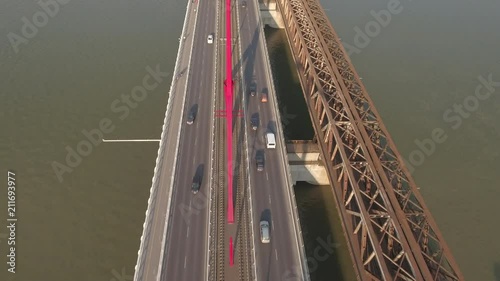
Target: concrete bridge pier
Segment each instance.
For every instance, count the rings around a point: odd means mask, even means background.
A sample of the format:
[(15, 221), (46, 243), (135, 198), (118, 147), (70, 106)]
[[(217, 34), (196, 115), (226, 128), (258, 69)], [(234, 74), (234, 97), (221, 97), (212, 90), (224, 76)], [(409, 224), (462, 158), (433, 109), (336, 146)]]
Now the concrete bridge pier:
[(293, 183), (295, 185), (299, 181), (304, 181), (314, 185), (329, 185), (328, 175), (321, 158), (321, 154), (317, 145), (312, 141), (299, 141), (295, 140), (293, 141), (288, 141), (286, 145), (287, 147), (287, 156)]
[(275, 0), (259, 0), (260, 11), (264, 25), (269, 25), (270, 27), (282, 29), (284, 28), (284, 22), (282, 17), (281, 14), (277, 8)]

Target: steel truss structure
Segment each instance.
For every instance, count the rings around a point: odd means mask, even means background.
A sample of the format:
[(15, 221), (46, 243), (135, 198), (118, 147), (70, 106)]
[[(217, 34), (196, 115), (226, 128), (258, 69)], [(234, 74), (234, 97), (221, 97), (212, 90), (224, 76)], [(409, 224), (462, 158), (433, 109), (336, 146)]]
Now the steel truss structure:
[(343, 222), (343, 227), (349, 241), (351, 254), (359, 280), (465, 280), (423, 200), (414, 182), (375, 108), (318, 0), (276, 0), (284, 20), (286, 32), (288, 37), (320, 148)]

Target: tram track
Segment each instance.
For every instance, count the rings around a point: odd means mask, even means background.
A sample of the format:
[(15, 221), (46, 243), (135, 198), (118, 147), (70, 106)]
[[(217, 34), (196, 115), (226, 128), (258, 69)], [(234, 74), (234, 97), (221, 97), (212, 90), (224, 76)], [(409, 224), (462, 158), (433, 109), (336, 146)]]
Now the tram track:
[(215, 106), (214, 133), (214, 160), (213, 180), (212, 184), (213, 190), (211, 199), (213, 203), (210, 217), (211, 223), (211, 247), (210, 262), (211, 268), (209, 276), (210, 281), (225, 281), (225, 265), (226, 251), (225, 244), (226, 208), (225, 204), (227, 194), (225, 172), (226, 157), (225, 140), (225, 119), (220, 116), (224, 109), (223, 74), (225, 70), (223, 56), (223, 48), (224, 44), (221, 39), (224, 33), (224, 22), (223, 18), (224, 7), (222, 2), (217, 0), (217, 30), (215, 36), (216, 52), (217, 60), (216, 67)]
[[(234, 82), (234, 95), (235, 113), (233, 120), (233, 139), (237, 142), (233, 147), (234, 186), (235, 202), (235, 223), (227, 226), (227, 184), (226, 121), (224, 113), (225, 102), (224, 95), (225, 61), (225, 45), (240, 42), (236, 40), (225, 40), (225, 20), (224, 16), (225, 6), (225, 0), (218, 0), (217, 5), (217, 30), (215, 38), (216, 42), (216, 53), (217, 57), (216, 70), (215, 105), (216, 117), (213, 122), (214, 130), (213, 136), (214, 140), (213, 150), (214, 150), (211, 200), (210, 221), (210, 260), (209, 281), (238, 280), (244, 281), (251, 280), (251, 229), (249, 213), (248, 182), (245, 154), (245, 118), (240, 114), (243, 103), (243, 89), (236, 78)], [(229, 268), (229, 246), (229, 237), (233, 237), (235, 264), (232, 266), (238, 269)], [(236, 8), (237, 2), (234, 2), (232, 12), (233, 38), (240, 35), (237, 31)], [(232, 52), (236, 55), (233, 60), (233, 68), (241, 58), (238, 47), (234, 44)]]

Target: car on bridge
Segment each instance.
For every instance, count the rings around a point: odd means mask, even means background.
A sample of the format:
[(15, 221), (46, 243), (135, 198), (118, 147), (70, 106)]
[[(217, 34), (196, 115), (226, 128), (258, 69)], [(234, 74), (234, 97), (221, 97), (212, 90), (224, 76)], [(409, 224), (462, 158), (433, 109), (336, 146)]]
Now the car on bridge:
[(197, 175), (195, 175), (195, 177), (193, 179), (192, 187), (191, 187), (193, 194), (197, 194), (200, 189), (201, 185), (201, 177)]
[(268, 100), (267, 93), (263, 92), (261, 95), (261, 102), (263, 103), (267, 103)]
[(195, 116), (193, 112), (190, 112), (187, 119), (187, 124), (189, 125), (193, 124), (194, 120), (195, 120)]
[(247, 4), (246, 1), (242, 1), (242, 7), (245, 8), (246, 8)]
[(250, 121), (251, 126), (252, 130), (257, 130), (259, 124), (259, 120), (258, 113), (254, 113), (251, 118)]
[(257, 171), (263, 171), (264, 169), (264, 151), (258, 151), (256, 154), (256, 161)]
[(214, 38), (212, 34), (209, 34), (207, 38), (207, 43), (209, 44), (213, 44), (213, 42)]
[(252, 97), (256, 95), (257, 89), (256, 83), (252, 83), (249, 87), (249, 90), (250, 94)]
[(270, 243), (270, 236), (269, 223), (266, 221), (264, 220), (260, 222), (260, 226), (261, 242), (264, 243)]
[(197, 108), (198, 107), (196, 103), (189, 111), (189, 113), (187, 119), (187, 124), (189, 125), (193, 124), (196, 118)]

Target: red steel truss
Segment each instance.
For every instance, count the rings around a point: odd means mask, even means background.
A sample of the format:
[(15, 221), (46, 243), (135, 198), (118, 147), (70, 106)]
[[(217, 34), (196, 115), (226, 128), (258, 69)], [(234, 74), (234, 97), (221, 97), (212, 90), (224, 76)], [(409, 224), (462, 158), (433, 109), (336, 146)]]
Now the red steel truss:
[(416, 184), (405, 166), (401, 157), (329, 21), (317, 0), (277, 0), (285, 24), (285, 28), (298, 70), (301, 83), (318, 141), (342, 218), (344, 231), (349, 241), (351, 253), (360, 280), (465, 280), (437, 226), (417, 189)]

